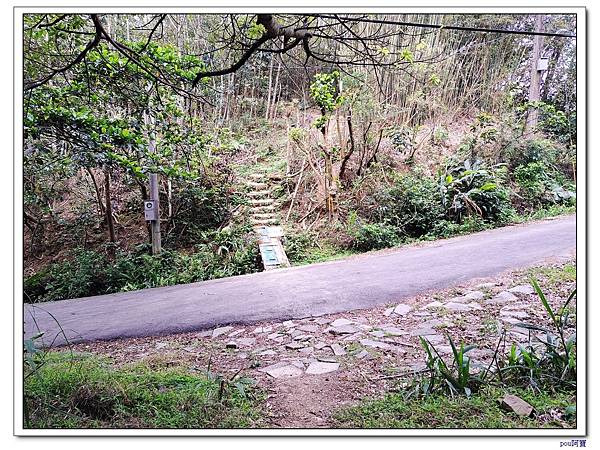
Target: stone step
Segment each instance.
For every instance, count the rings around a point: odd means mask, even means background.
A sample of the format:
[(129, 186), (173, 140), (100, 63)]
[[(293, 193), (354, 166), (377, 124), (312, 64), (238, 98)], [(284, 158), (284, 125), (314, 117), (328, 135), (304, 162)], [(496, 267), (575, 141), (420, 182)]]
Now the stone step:
[(248, 202), (252, 205), (272, 205), (274, 202), (274, 200), (269, 198), (265, 199), (252, 199)]
[(278, 224), (279, 222), (279, 220), (275, 219), (262, 219), (258, 220), (254, 219), (250, 219), (250, 223), (253, 225), (267, 225)]
[(249, 196), (254, 197), (264, 196), (268, 196), (271, 194), (269, 190), (264, 190), (262, 191), (253, 191), (248, 193)]
[(263, 189), (267, 189), (268, 188), (268, 184), (263, 182), (247, 181), (246, 184), (247, 185), (251, 187)]
[(273, 211), (275, 210), (275, 208), (273, 204), (266, 204), (264, 205), (256, 205), (252, 206), (250, 210), (251, 212), (256, 211), (256, 212)]
[(250, 178), (256, 180), (258, 179), (261, 180), (265, 178), (265, 175), (263, 174), (254, 173), (249, 175), (248, 174), (248, 178)]
[(273, 213), (252, 213), (252, 218), (255, 219), (264, 219), (275, 218), (275, 214)]

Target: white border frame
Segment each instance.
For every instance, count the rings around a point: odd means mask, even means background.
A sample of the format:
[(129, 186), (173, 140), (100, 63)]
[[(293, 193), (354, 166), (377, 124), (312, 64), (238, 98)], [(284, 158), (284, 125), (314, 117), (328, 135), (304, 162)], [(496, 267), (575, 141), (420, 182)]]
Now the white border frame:
[[(586, 206), (587, 170), (586, 161), (587, 153), (586, 126), (587, 108), (586, 11), (584, 7), (539, 6), (535, 7), (480, 7), (466, 6), (444, 7), (363, 7), (359, 6), (309, 7), (273, 7), (269, 6), (251, 7), (226, 6), (222, 7), (183, 7), (103, 6), (51, 7), (39, 2), (30, 2), (37, 6), (15, 6), (13, 19), (14, 57), (14, 213), (14, 351), (14, 414), (13, 433), (19, 436), (435, 436), (474, 437), (497, 436), (527, 437), (538, 436), (571, 438), (586, 436), (588, 404), (586, 379), (587, 373), (587, 322), (588, 318), (587, 297), (587, 266), (586, 231), (587, 215)], [(578, 290), (577, 309), (585, 313), (578, 315), (577, 334), (584, 337), (578, 343), (577, 428), (573, 430), (515, 429), (501, 430), (479, 429), (433, 430), (403, 430), (383, 429), (379, 430), (347, 429), (238, 429), (214, 430), (207, 429), (193, 430), (147, 429), (37, 430), (23, 429), (22, 382), (23, 296), (22, 292), (23, 268), (22, 165), (23, 161), (22, 134), (22, 14), (48, 12), (87, 13), (92, 10), (104, 13), (157, 13), (161, 12), (211, 14), (219, 13), (294, 12), (337, 12), (342, 11), (352, 13), (410, 13), (517, 14), (522, 13), (573, 14), (577, 15), (577, 136), (579, 145), (577, 153), (578, 178), (577, 205), (577, 252), (579, 256), (577, 283)], [(319, 1), (307, 1), (306, 3), (318, 5)]]

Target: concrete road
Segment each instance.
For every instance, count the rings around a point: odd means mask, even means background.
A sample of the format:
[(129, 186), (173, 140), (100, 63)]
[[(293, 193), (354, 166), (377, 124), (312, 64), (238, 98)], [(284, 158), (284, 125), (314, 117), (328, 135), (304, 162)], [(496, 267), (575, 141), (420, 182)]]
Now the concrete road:
[(428, 290), (445, 288), (473, 278), (492, 276), (504, 270), (529, 266), (553, 257), (569, 257), (575, 253), (576, 241), (575, 215), (551, 220), (502, 228), (416, 246), (371, 253), (337, 261), (190, 284), (32, 305), (26, 305), (24, 310), (25, 336), (31, 336), (39, 329), (45, 331), (45, 346), (56, 337), (55, 345), (64, 344), (64, 339), (57, 325), (57, 320), (71, 342), (77, 342), (168, 334), (199, 330), (232, 323), (249, 323), (266, 320), (301, 318), (372, 307), (401, 300)]

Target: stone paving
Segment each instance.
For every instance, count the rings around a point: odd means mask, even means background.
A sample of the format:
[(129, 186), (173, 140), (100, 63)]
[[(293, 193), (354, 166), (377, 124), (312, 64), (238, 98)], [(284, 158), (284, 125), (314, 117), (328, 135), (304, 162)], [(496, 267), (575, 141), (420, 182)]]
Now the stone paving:
[(518, 342), (528, 341), (530, 332), (519, 326), (521, 321), (546, 319), (532, 288), (528, 285), (498, 286), (494, 283), (482, 283), (467, 289), (454, 289), (454, 295), (440, 296), (425, 296), (379, 309), (350, 312), (333, 316), (315, 317), (243, 327), (229, 325), (197, 333), (188, 333), (185, 347), (170, 341), (171, 337), (153, 338), (156, 342), (155, 347), (146, 353), (185, 351), (197, 355), (210, 353), (214, 358), (228, 362), (229, 370), (239, 370), (235, 360), (245, 367), (247, 375), (266, 375), (274, 379), (321, 375), (344, 370), (352, 370), (353, 365), (376, 359), (397, 371), (418, 369), (423, 366), (423, 354), (419, 338), (425, 338), (436, 347), (441, 354), (450, 354), (446, 332), (458, 342), (473, 343), (479, 347), (470, 354), (475, 363), (487, 364), (501, 331), (506, 329), (511, 340)]

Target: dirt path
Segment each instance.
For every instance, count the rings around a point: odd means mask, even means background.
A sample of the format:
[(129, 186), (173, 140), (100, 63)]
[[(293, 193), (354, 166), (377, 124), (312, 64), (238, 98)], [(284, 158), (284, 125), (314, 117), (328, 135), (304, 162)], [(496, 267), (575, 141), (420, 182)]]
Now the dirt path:
[(433, 289), (443, 289), (474, 278), (491, 276), (506, 270), (529, 266), (551, 257), (570, 256), (575, 252), (575, 215), (551, 220), (502, 228), (416, 246), (368, 254), (344, 260), (191, 284), (25, 306), (25, 331), (28, 336), (43, 330), (48, 338), (57, 337), (56, 343), (65, 342), (54, 319), (59, 322), (71, 343), (153, 335), (164, 335), (205, 329), (228, 324), (248, 324), (269, 320), (300, 319), (373, 307), (417, 295)]

